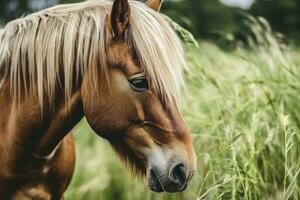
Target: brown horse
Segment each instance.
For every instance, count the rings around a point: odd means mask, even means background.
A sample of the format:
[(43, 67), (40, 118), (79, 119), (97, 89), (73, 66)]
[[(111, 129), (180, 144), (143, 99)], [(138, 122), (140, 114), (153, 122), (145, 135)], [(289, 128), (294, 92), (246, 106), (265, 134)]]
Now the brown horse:
[(95, 132), (109, 141), (118, 154), (133, 170), (136, 174), (145, 177), (151, 190), (158, 192), (177, 192), (185, 189), (195, 170), (195, 155), (188, 129), (177, 108), (178, 97), (183, 83), (182, 75), (185, 65), (183, 51), (180, 41), (170, 26), (158, 12), (161, 4), (160, 0), (149, 0), (146, 4), (125, 0), (116, 0), (112, 2), (104, 0), (95, 0), (75, 4), (59, 5), (11, 22), (0, 31), (0, 196), (0, 200), (13, 199), (61, 199), (73, 175), (75, 156), (72, 135), (67, 133), (84, 117)]

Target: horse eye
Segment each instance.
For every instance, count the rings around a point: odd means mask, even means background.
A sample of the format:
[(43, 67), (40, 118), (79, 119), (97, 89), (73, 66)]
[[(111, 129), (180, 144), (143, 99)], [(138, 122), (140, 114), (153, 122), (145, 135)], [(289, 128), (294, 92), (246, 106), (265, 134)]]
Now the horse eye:
[(133, 90), (140, 92), (144, 91), (149, 89), (149, 86), (148, 81), (146, 77), (136, 77), (138, 78), (134, 78), (129, 80), (130, 86), (131, 86)]

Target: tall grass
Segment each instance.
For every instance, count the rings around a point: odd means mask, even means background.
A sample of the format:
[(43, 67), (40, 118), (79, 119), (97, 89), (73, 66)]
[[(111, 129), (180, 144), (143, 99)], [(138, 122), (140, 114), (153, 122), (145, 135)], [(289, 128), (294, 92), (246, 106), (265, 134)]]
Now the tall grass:
[(221, 49), (210, 42), (200, 41), (198, 47), (189, 35), (183, 34), (183, 38), (189, 38), (189, 58), (190, 72), (186, 74), (187, 90), (182, 107), (182, 112), (191, 130), (198, 158), (198, 166), (197, 171), (189, 187), (185, 192), (177, 194), (155, 194), (147, 189), (142, 180), (137, 180), (130, 173), (118, 160), (107, 143), (96, 136), (88, 127), (86, 122), (82, 122), (75, 130), (77, 150), (77, 165), (74, 178), (65, 199), (146, 200), (155, 199), (178, 200), (223, 199), (300, 199), (300, 73), (300, 55), (298, 49), (280, 43), (279, 38), (274, 34), (266, 21), (262, 19), (257, 20), (250, 17), (249, 21), (253, 31), (252, 36), (249, 40), (250, 47), (237, 46), (235, 50), (228, 52)]

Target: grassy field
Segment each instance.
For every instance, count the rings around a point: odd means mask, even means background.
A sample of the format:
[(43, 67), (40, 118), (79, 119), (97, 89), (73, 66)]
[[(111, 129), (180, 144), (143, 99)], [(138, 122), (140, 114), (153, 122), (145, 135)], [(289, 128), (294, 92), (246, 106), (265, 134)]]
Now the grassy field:
[(66, 199), (143, 200), (161, 199), (168, 200), (233, 199), (300, 199), (300, 70), (300, 54), (297, 48), (281, 44), (272, 33), (266, 22), (261, 20), (252, 24), (253, 36), (252, 45), (246, 48), (239, 44), (234, 50), (222, 50), (211, 42), (199, 41), (199, 48), (189, 48), (189, 57), (190, 73), (186, 74), (187, 91), (182, 103), (182, 111), (192, 133), (198, 158), (198, 166), (197, 171), (189, 187), (185, 192), (178, 194), (156, 194), (148, 190), (145, 186), (143, 180), (136, 180), (116, 157), (107, 143), (93, 134), (84, 120), (75, 130), (77, 150), (77, 165), (74, 177), (66, 195)]

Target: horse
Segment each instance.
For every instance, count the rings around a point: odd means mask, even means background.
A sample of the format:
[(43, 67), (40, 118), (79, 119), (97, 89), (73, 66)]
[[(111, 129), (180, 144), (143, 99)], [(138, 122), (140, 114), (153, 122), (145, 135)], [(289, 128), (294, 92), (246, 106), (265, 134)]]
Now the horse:
[(150, 0), (146, 3), (124, 0), (90, 0), (85, 2), (58, 5), (9, 22), (0, 31), (0, 199), (16, 199), (20, 200), (35, 199), (62, 199), (73, 175), (75, 160), (74, 143), (71, 131), (80, 120), (85, 117), (89, 125), (97, 135), (107, 140), (124, 163), (132, 170), (133, 174), (144, 179), (150, 190), (157, 192), (181, 192), (186, 188), (196, 169), (196, 156), (188, 128), (181, 115), (178, 107), (184, 83), (183, 75), (186, 65), (183, 47), (173, 28), (159, 12), (162, 0)]

